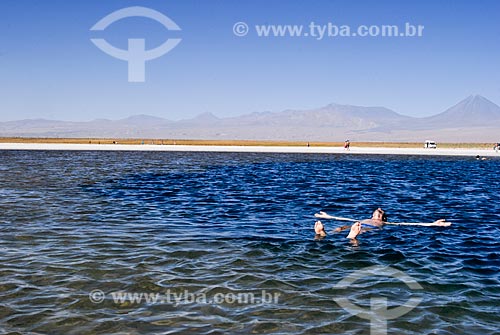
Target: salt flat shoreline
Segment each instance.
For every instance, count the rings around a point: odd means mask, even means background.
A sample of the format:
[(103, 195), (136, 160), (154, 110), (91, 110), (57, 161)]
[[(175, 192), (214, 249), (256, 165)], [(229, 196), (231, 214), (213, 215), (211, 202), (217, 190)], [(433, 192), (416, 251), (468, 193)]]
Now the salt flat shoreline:
[(463, 156), (500, 157), (500, 152), (496, 152), (491, 149), (441, 149), (405, 148), (367, 147), (360, 147), (352, 146), (348, 151), (341, 147), (273, 146), (231, 146), (209, 145), (156, 145), (146, 144), (142, 145), (114, 144), (66, 144), (60, 143), (56, 144), (40, 143), (0, 143), (0, 150), (45, 150), (56, 151), (60, 150), (65, 151), (146, 151), (185, 152), (237, 152), (260, 153), (295, 153), (338, 154), (411, 155), (440, 156)]

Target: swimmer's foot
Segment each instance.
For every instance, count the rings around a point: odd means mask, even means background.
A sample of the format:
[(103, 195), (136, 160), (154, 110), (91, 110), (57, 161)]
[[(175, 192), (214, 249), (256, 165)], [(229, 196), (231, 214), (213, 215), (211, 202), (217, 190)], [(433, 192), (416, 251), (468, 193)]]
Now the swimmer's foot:
[(347, 238), (354, 239), (360, 234), (361, 230), (361, 223), (359, 222), (355, 222), (351, 227), (350, 233), (348, 234)]
[(317, 220), (315, 223), (314, 229), (316, 234), (320, 236), (326, 236), (326, 233), (324, 229), (324, 226), (321, 221)]

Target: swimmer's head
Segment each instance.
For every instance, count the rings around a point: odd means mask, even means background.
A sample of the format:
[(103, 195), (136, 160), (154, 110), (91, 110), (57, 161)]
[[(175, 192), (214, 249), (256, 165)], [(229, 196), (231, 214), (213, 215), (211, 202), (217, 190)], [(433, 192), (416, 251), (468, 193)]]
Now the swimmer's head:
[(387, 216), (385, 212), (385, 211), (380, 208), (378, 208), (373, 212), (372, 219), (387, 222)]

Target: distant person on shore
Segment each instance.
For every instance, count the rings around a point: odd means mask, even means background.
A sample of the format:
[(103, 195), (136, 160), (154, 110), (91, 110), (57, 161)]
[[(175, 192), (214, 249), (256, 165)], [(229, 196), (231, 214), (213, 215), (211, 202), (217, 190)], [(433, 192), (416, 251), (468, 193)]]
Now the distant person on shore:
[[(377, 208), (373, 213), (371, 218), (355, 222), (352, 226), (344, 226), (336, 228), (333, 232), (340, 232), (350, 228), (350, 231), (346, 238), (352, 239), (356, 239), (358, 235), (364, 232), (377, 228), (381, 228), (387, 224), (387, 216), (384, 210)], [(430, 223), (390, 223), (393, 224), (399, 225), (403, 225), (436, 226), (448, 226), (451, 224), (444, 219), (440, 219)], [(316, 238), (323, 238), (327, 235), (322, 222), (320, 221), (316, 221), (314, 228), (316, 234)], [(321, 211), (320, 214), (327, 218), (329, 218), (327, 214)], [(340, 218), (330, 217), (336, 219), (344, 219)], [(355, 221), (350, 219), (346, 219), (344, 220)]]
[(344, 143), (344, 149), (349, 151), (350, 149), (350, 141), (348, 140), (347, 139)]

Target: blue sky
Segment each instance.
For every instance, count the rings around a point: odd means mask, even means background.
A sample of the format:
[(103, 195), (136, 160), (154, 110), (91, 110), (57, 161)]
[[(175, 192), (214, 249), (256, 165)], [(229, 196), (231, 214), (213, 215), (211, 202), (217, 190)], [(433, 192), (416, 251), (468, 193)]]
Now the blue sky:
[[(438, 113), (471, 94), (481, 94), (500, 105), (500, 1), (334, 1), (294, 1), (272, 0), (263, 1), (197, 0), (160, 1), (96, 0), (81, 1), (53, 0), (1, 0), (0, 5), (0, 121), (36, 118), (68, 120), (117, 119), (139, 114), (147, 114), (177, 120), (208, 112), (224, 117), (256, 112), (320, 107), (332, 103), (388, 107), (404, 115), (425, 116)], [(409, 38), (358, 37), (313, 39), (309, 38), (264, 38), (256, 36), (251, 27), (262, 24), (286, 24), (307, 25), (311, 22), (352, 26), (390, 24), (402, 26), (407, 22), (425, 26), (423, 37)], [(146, 49), (160, 45), (168, 38), (180, 37), (182, 41), (176, 48), (162, 57), (146, 63), (146, 82), (130, 84), (127, 80), (127, 62), (115, 59), (99, 50), (89, 39), (96, 37), (104, 38), (112, 45), (126, 50), (128, 38), (146, 38)], [(143, 6), (157, 10), (172, 19), (181, 28), (180, 32), (169, 31), (160, 24), (146, 18), (128, 18), (116, 22), (100, 33), (89, 31), (94, 24), (109, 13), (130, 6)], [(251, 28), (248, 36), (240, 37), (233, 35), (233, 25), (241, 20)]]

